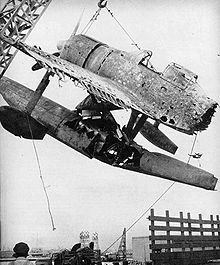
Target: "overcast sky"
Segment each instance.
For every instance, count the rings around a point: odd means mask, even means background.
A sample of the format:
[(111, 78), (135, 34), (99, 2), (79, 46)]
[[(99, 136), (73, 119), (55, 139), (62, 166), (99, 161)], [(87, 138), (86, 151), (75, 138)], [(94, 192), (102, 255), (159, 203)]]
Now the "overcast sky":
[[(98, 232), (100, 246), (103, 251), (122, 233), (124, 227), (128, 228), (172, 183), (171, 181), (111, 167), (93, 159), (89, 159), (57, 141), (49, 136), (45, 137), (43, 141), (35, 141), (37, 148), (44, 180), (49, 194), (56, 230), (52, 230), (45, 197), (40, 179), (32, 142), (28, 140), (18, 138), (6, 131), (0, 125), (0, 148), (2, 247), (11, 249), (17, 241), (25, 241), (32, 247), (55, 248), (60, 247), (69, 248), (79, 240), (80, 231)], [(108, 6), (116, 17), (142, 49), (149, 49), (153, 51), (152, 63), (158, 71), (162, 71), (171, 62), (175, 62), (195, 72), (199, 77), (198, 82), (210, 97), (220, 103), (220, 77), (219, 73), (220, 65), (220, 40), (220, 2), (216, 0), (184, 0), (147, 0), (108, 0)], [(84, 7), (85, 9), (79, 33), (84, 27), (97, 9), (97, 0), (76, 1), (72, 0), (52, 0), (51, 4), (26, 41), (26, 43), (39, 46), (44, 50), (52, 53), (56, 51), (56, 45), (58, 41), (69, 37), (79, 18)], [(177, 183), (170, 190), (154, 207), (156, 214), (164, 215), (166, 210), (170, 210), (171, 215), (178, 216), (181, 210), (186, 215), (189, 211), (195, 219), (201, 213), (205, 219), (211, 214), (215, 215), (220, 213), (220, 182), (217, 183), (217, 191), (210, 191)], [(219, 131), (220, 127), (220, 113), (219, 108), (209, 128), (200, 134), (194, 151), (204, 153), (200, 160), (202, 168), (213, 173), (218, 179), (220, 176), (220, 165), (219, 161), (220, 149)], [(106, 10), (102, 10), (100, 15), (87, 34), (116, 48), (128, 51), (135, 51), (135, 47)], [(19, 52), (10, 66), (5, 75), (34, 90), (37, 86), (45, 71), (32, 72), (30, 68), (34, 64), (34, 60)], [(57, 78), (54, 77), (44, 95), (72, 110), (86, 96), (86, 92), (81, 90), (68, 81), (59, 86)], [(175, 157), (183, 161), (187, 161), (194, 138), (161, 125), (161, 128), (179, 147)], [(128, 245), (131, 246), (131, 236), (144, 236), (149, 234), (149, 223), (148, 214), (128, 232)], [(150, 151), (161, 151), (140, 136), (135, 140)], [(116, 118), (121, 122), (126, 122), (129, 112), (119, 111)], [(198, 160), (191, 159), (191, 164), (199, 166)], [(0, 104), (5, 104), (1, 97)]]

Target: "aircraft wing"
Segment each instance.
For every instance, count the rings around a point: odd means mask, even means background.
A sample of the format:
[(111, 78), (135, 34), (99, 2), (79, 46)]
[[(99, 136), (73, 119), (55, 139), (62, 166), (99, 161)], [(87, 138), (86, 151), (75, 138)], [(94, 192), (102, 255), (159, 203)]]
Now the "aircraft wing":
[(140, 104), (136, 96), (131, 93), (131, 91), (121, 84), (117, 82), (101, 76), (95, 74), (85, 69), (53, 55), (43, 51), (36, 47), (30, 46), (22, 42), (18, 41), (17, 42), (4, 36), (0, 36), (2, 39), (26, 54), (32, 57), (45, 68), (50, 71), (59, 76), (59, 78), (63, 78), (64, 76), (68, 76), (72, 81), (76, 81), (80, 83), (89, 93), (94, 95), (100, 98), (101, 100), (110, 102), (117, 106), (121, 108), (132, 108), (145, 114), (150, 116), (150, 114), (141, 108)]

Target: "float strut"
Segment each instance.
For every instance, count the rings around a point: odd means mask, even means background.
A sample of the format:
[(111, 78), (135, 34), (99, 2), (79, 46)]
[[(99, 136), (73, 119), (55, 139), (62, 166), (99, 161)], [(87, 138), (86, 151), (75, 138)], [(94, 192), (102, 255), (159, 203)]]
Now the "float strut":
[(43, 77), (37, 88), (34, 93), (32, 97), (28, 103), (26, 107), (26, 113), (30, 115), (38, 102), (40, 99), (43, 93), (48, 85), (50, 81), (49, 78), (51, 74), (48, 70)]

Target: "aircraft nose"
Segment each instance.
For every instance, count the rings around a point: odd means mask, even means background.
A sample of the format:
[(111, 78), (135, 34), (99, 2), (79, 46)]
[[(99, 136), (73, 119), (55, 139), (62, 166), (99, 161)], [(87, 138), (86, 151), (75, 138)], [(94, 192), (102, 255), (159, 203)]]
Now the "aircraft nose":
[(218, 103), (213, 101), (210, 105), (209, 107), (204, 113), (199, 120), (199, 121), (195, 126), (195, 130), (197, 131), (201, 131), (207, 129), (207, 128), (211, 122), (211, 120), (215, 112), (218, 105)]
[(66, 43), (66, 40), (60, 40), (59, 42), (58, 40), (57, 47), (58, 51), (61, 51), (64, 47)]

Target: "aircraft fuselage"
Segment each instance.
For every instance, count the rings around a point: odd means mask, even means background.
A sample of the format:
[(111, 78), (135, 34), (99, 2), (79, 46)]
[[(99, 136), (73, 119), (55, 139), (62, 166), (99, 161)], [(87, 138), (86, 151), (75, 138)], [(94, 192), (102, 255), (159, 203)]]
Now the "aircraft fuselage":
[(151, 54), (149, 51), (143, 51), (138, 54), (133, 54), (113, 48), (89, 37), (84, 35), (75, 35), (65, 42), (60, 57), (92, 72), (115, 81), (123, 85), (128, 91), (134, 95), (136, 105), (145, 110), (154, 119), (182, 132), (189, 134), (206, 129), (210, 122), (213, 114), (217, 105), (215, 101), (207, 97), (202, 91), (197, 81), (198, 76), (190, 71), (176, 64), (172, 64), (167, 67), (163, 73), (156, 72), (152, 67), (149, 61)]

